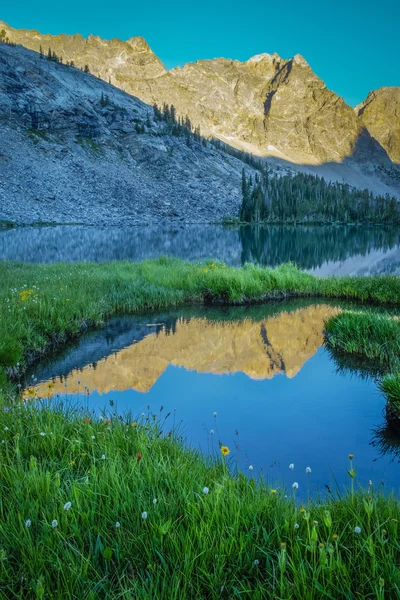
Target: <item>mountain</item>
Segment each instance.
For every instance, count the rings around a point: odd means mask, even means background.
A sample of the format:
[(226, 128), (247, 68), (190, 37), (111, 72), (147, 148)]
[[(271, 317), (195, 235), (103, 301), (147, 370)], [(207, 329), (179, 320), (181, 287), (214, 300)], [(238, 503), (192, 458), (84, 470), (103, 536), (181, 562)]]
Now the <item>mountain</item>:
[(170, 135), (163, 122), (153, 121), (153, 109), (138, 99), (99, 79), (76, 68), (42, 58), (39, 54), (21, 47), (0, 43), (0, 218), (25, 222), (42, 221), (127, 224), (187, 220), (203, 222), (222, 218), (225, 214), (236, 214), (241, 200), (240, 185), (243, 162), (216, 149), (209, 143), (206, 148), (193, 135), (187, 138)]
[[(174, 104), (178, 115), (189, 118), (204, 136), (220, 139), (228, 145), (264, 157), (276, 174), (290, 174), (301, 170), (378, 194), (388, 194), (400, 197), (400, 166), (394, 163), (398, 154), (398, 88), (389, 88), (355, 111), (326, 87), (300, 55), (288, 60), (277, 55), (261, 54), (245, 62), (222, 59), (200, 61), (167, 71), (143, 38), (103, 40), (96, 36), (43, 35), (36, 31), (16, 30), (0, 21), (0, 218), (21, 222), (44, 221), (77, 222), (103, 224), (158, 223), (169, 219), (196, 222), (219, 220), (226, 215), (237, 215), (241, 199), (240, 184), (242, 162), (193, 136), (188, 138), (175, 136), (154, 117), (152, 104)], [(49, 49), (60, 61), (47, 60)]]
[(365, 101), (355, 108), (356, 113), (363, 124), (374, 138), (385, 148), (393, 162), (400, 163), (400, 87), (384, 87), (370, 92)]
[[(245, 62), (225, 59), (203, 60), (167, 71), (142, 37), (135, 37), (125, 42), (117, 39), (107, 40), (91, 35), (86, 39), (79, 35), (43, 35), (36, 31), (17, 30), (0, 21), (0, 26), (11, 41), (38, 51), (41, 45), (46, 55), (49, 47), (65, 60), (73, 60), (78, 67), (88, 64), (90, 71), (105, 80), (150, 104), (173, 103), (180, 114), (189, 116), (195, 125), (200, 125), (205, 136), (214, 136), (236, 147), (264, 156), (274, 156), (298, 164), (317, 164), (342, 161), (357, 152), (365, 162), (365, 154), (376, 164), (388, 164), (385, 153), (379, 148), (380, 144), (394, 161), (400, 162), (399, 107), (400, 88), (384, 88), (370, 94), (358, 111), (351, 108), (336, 94), (327, 89), (323, 81), (315, 75), (305, 59), (299, 55), (287, 60), (275, 54), (260, 54)], [(371, 144), (371, 135), (379, 144)]]

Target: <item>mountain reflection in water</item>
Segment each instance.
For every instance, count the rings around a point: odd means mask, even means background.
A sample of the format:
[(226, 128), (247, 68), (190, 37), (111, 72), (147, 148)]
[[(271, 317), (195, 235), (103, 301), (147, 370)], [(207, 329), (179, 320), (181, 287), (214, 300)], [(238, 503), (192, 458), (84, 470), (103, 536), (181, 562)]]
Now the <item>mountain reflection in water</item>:
[[(146, 393), (170, 364), (203, 373), (224, 374), (242, 372), (255, 379), (269, 379), (280, 373), (284, 373), (289, 377), (294, 377), (305, 363), (323, 343), (323, 332), (325, 321), (338, 312), (338, 308), (322, 304), (298, 309), (291, 312), (285, 312), (261, 321), (256, 321), (247, 318), (239, 321), (215, 321), (205, 318), (178, 319), (172, 329), (162, 326), (159, 331), (146, 335), (140, 340), (80, 370), (75, 368), (65, 377), (56, 377), (50, 395), (65, 393), (65, 382), (69, 392), (75, 394), (87, 387), (100, 393), (116, 390), (134, 389)], [(48, 396), (50, 378), (37, 385), (39, 396)]]
[[(296, 479), (302, 495), (348, 483), (348, 452), (354, 453), (357, 461), (357, 481), (366, 486), (371, 478), (377, 486), (383, 478), (388, 489), (398, 488), (400, 455), (395, 431), (383, 396), (376, 387), (377, 371), (368, 364), (348, 360), (327, 351), (323, 343), (325, 321), (342, 309), (355, 306), (340, 302), (298, 299), (286, 302), (247, 307), (186, 307), (157, 313), (114, 317), (102, 328), (88, 333), (57, 356), (39, 364), (29, 376), (26, 395), (31, 396), (30, 386), (34, 383), (37, 395), (51, 400), (50, 404), (69, 401), (82, 408), (83, 413), (122, 415), (129, 413), (140, 420), (140, 414), (158, 411), (161, 406), (182, 424), (184, 436), (188, 443), (206, 453), (220, 440), (231, 448), (232, 461), (238, 460), (243, 473), (251, 463), (257, 471), (262, 472), (277, 485), (276, 479), (292, 485), (287, 466), (293, 461), (296, 465)], [(312, 477), (305, 474), (306, 466), (312, 467)], [(208, 434), (213, 428), (215, 436)]]

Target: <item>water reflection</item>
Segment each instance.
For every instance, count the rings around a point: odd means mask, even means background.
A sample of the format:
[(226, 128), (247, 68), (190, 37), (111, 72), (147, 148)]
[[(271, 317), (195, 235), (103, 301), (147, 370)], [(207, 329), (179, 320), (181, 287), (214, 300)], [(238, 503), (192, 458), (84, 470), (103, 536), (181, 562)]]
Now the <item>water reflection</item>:
[[(338, 308), (323, 304), (299, 309), (289, 312), (284, 311), (277, 315), (261, 321), (255, 321), (249, 318), (237, 321), (214, 321), (206, 317), (180, 318), (173, 323), (149, 324), (144, 326), (143, 338), (113, 354), (86, 366), (83, 370), (74, 368), (64, 377), (55, 379), (50, 395), (64, 393), (66, 383), (71, 394), (79, 393), (85, 386), (102, 394), (115, 390), (132, 389), (147, 393), (170, 364), (200, 373), (229, 374), (241, 372), (254, 379), (269, 379), (282, 372), (292, 378), (299, 372), (303, 365), (323, 343), (323, 331), (326, 320), (338, 312)], [(39, 396), (46, 396), (49, 392), (50, 377), (37, 386)], [(150, 334), (146, 327), (159, 329)], [(60, 367), (54, 366), (54, 373)]]
[[(61, 355), (35, 369), (36, 385), (39, 395), (67, 397), (97, 412), (110, 406), (119, 413), (130, 411), (136, 415), (146, 411), (149, 404), (155, 413), (161, 405), (182, 420), (187, 441), (207, 453), (220, 439), (232, 449), (232, 457), (245, 471), (250, 463), (275, 483), (292, 483), (291, 475), (300, 483), (300, 493), (347, 483), (346, 469), (348, 452), (355, 454), (359, 481), (365, 486), (370, 479), (378, 483), (383, 478), (388, 488), (397, 487), (399, 474), (398, 453), (386, 414), (384, 397), (377, 390), (374, 373), (338, 362), (323, 346), (324, 321), (345, 307), (334, 303), (299, 301), (253, 307), (218, 307), (187, 308), (165, 313), (114, 318), (104, 329), (89, 334)], [(305, 476), (305, 466), (312, 466), (312, 478)], [(287, 467), (293, 461), (297, 471), (293, 475)], [(240, 434), (240, 452), (233, 450), (238, 444), (237, 429)], [(215, 436), (208, 435), (211, 428), (216, 430)], [(213, 418), (214, 411), (218, 413), (217, 423)]]
[(98, 262), (127, 259), (137, 260), (160, 257), (161, 253), (189, 260), (202, 260), (212, 257), (233, 265), (238, 265), (248, 262), (255, 262), (263, 265), (274, 266), (290, 261), (295, 262), (301, 268), (312, 270), (322, 276), (333, 274), (347, 274), (400, 273), (400, 231), (396, 228), (344, 226), (339, 227), (327, 226), (265, 226), (227, 227), (208, 225), (177, 225), (176, 227), (104, 228), (77, 226), (65, 226), (34, 228), (24, 228), (0, 232), (0, 259), (30, 262), (81, 261), (85, 260)]

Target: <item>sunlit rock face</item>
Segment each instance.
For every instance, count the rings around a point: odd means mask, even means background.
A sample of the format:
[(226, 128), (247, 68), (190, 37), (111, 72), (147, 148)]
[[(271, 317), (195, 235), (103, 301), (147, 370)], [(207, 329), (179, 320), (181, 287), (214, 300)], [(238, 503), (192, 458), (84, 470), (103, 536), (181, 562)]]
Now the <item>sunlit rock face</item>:
[(20, 30), (9, 27), (6, 23), (0, 21), (0, 30), (4, 29), (10, 41), (19, 44), (37, 52), (41, 49), (46, 57), (49, 49), (62, 58), (64, 63), (73, 61), (77, 67), (82, 68), (87, 64), (91, 72), (107, 81), (111, 78), (114, 84), (124, 89), (123, 84), (125, 80), (143, 79), (157, 77), (165, 73), (166, 69), (162, 63), (152, 51), (145, 40), (141, 37), (134, 37), (125, 42), (115, 38), (111, 40), (105, 40), (97, 36), (90, 35), (87, 39), (78, 34), (72, 35), (63, 34), (55, 36), (48, 34), (43, 34), (35, 30)]
[[(326, 305), (315, 305), (289, 312), (283, 312), (264, 321), (255, 321), (248, 319), (241, 321), (211, 321), (204, 318), (194, 318), (190, 320), (179, 320), (173, 332), (164, 329), (157, 333), (152, 333), (140, 341), (80, 371), (73, 370), (67, 378), (44, 381), (37, 386), (37, 395), (44, 397), (62, 393), (75, 394), (85, 392), (85, 386), (91, 391), (102, 393), (118, 390), (134, 389), (141, 392), (147, 392), (170, 364), (201, 373), (227, 374), (241, 372), (255, 379), (269, 379), (280, 373), (293, 378), (323, 343), (323, 332), (325, 323), (330, 317), (339, 312), (338, 308)], [(30, 395), (27, 389), (25, 395)]]
[(384, 87), (370, 92), (367, 97), (355, 110), (360, 119), (370, 133), (386, 150), (392, 161), (400, 163), (400, 87)]
[(17, 30), (0, 21), (0, 30), (4, 28), (10, 40), (38, 52), (41, 47), (46, 56), (49, 47), (66, 61), (74, 61), (75, 65), (82, 68), (87, 64), (92, 73), (149, 103), (174, 104), (179, 114), (188, 115), (205, 135), (216, 137), (232, 145), (262, 156), (273, 156), (296, 163), (314, 164), (337, 162), (354, 155), (368, 156), (372, 161), (385, 163), (385, 157), (363, 132), (364, 127), (378, 141), (394, 160), (398, 160), (400, 151), (398, 136), (399, 119), (398, 112), (400, 88), (384, 88), (370, 94), (359, 110), (365, 108), (361, 117), (336, 94), (327, 89), (323, 81), (315, 75), (305, 59), (300, 54), (287, 61), (276, 54), (260, 54), (244, 62), (220, 58), (198, 61), (167, 71), (142, 37), (134, 37), (125, 42), (117, 39), (107, 40), (91, 35), (86, 39), (79, 35), (44, 35), (36, 31)]

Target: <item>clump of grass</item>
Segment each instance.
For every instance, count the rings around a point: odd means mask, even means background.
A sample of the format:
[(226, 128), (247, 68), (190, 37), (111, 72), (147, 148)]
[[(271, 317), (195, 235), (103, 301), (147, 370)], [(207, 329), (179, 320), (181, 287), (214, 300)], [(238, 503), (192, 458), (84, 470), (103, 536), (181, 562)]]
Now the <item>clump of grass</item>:
[(391, 316), (368, 311), (363, 312), (351, 311), (345, 311), (329, 320), (326, 326), (327, 342), (330, 347), (340, 352), (364, 357), (371, 361), (380, 363), (389, 368), (397, 364), (400, 356), (400, 321)]
[(80, 146), (84, 149), (88, 149), (92, 152), (97, 155), (99, 155), (103, 152), (100, 146), (93, 138), (86, 136), (82, 136), (77, 138), (77, 140)]
[(230, 473), (226, 459), (218, 450), (218, 456), (208, 459), (188, 448), (170, 427), (168, 416), (148, 414), (136, 419), (129, 415), (118, 417), (114, 414), (102, 419), (69, 406), (36, 399), (33, 395), (27, 404), (6, 404), (0, 399), (0, 429), (4, 441), (0, 446), (0, 567), (1, 589), (5, 597), (32, 598), (153, 598), (183, 600), (189, 598), (243, 598), (263, 600), (268, 589), (268, 597), (318, 600), (322, 598), (395, 597), (400, 587), (400, 573), (394, 566), (400, 561), (399, 536), (400, 509), (396, 501), (369, 490), (358, 490), (344, 497), (300, 505), (292, 493), (286, 499), (284, 490), (272, 490), (262, 481)]
[(392, 408), (399, 416), (399, 430), (400, 428), (400, 373), (398, 371), (392, 374), (384, 376), (379, 383), (379, 387), (381, 391), (385, 394), (388, 401)]
[(38, 142), (38, 138), (48, 141), (48, 135), (46, 131), (33, 128), (28, 129), (28, 136), (36, 143)]

